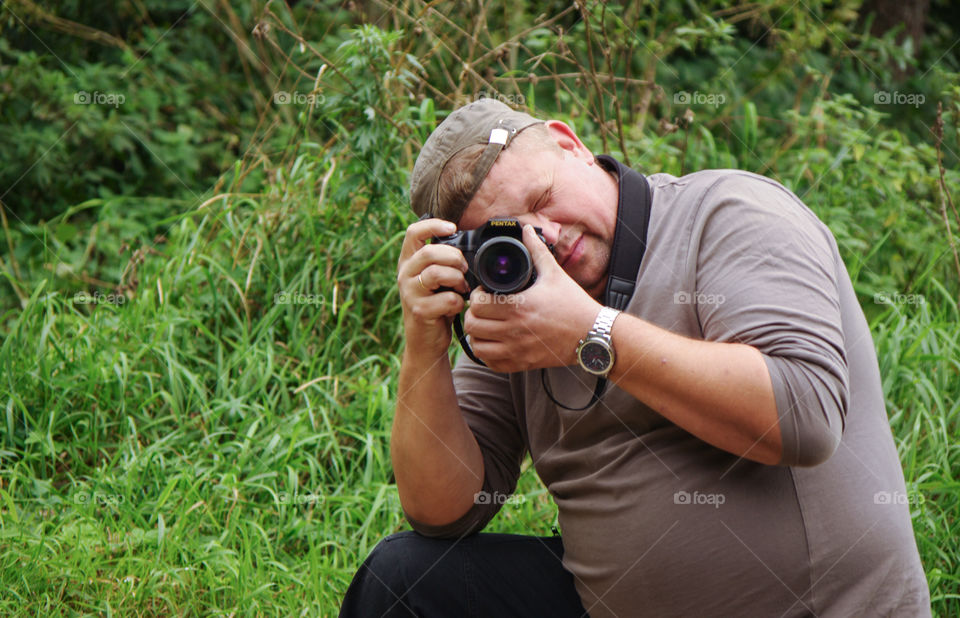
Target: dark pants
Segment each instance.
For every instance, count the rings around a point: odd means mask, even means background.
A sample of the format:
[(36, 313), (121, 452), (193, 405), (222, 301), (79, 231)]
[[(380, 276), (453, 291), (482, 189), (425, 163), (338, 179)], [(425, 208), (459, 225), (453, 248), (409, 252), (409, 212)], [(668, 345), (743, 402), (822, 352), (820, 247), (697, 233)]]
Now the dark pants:
[(586, 615), (574, 586), (573, 576), (561, 565), (563, 550), (561, 537), (538, 537), (489, 533), (472, 535), (458, 540), (428, 538), (411, 531), (390, 535), (377, 545), (357, 572), (345, 596), (340, 613), (340, 618), (422, 617), (535, 617), (540, 616), (581, 618)]

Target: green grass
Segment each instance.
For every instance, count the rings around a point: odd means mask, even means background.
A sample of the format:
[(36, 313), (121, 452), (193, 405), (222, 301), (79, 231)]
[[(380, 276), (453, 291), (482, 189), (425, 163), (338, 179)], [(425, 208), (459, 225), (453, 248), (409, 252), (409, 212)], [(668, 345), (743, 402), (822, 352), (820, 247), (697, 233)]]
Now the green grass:
[[(385, 532), (400, 528), (400, 515), (386, 450), (395, 375), (399, 306), (383, 283), (391, 278), (392, 244), (374, 231), (349, 237), (336, 233), (355, 212), (332, 210), (322, 224), (303, 209), (291, 217), (289, 204), (268, 209), (242, 199), (218, 201), (215, 207), (177, 219), (168, 230), (169, 240), (147, 255), (139, 270), (139, 285), (127, 303), (87, 302), (67, 286), (52, 292), (42, 280), (22, 311), (16, 311), (2, 346), (0, 520), (0, 613), (47, 614), (70, 608), (78, 611), (205, 615), (211, 613), (328, 614), (335, 609), (357, 561)], [(355, 242), (386, 247), (372, 266), (358, 262)]]
[(908, 495), (918, 497), (912, 502), (911, 511), (916, 538), (931, 589), (931, 603), (941, 616), (950, 616), (960, 614), (960, 480), (956, 477), (960, 468), (960, 444), (957, 439), (960, 421), (960, 319), (955, 298), (935, 284), (933, 296), (925, 296), (921, 304), (895, 305), (872, 323), (889, 415), (908, 486)]
[[(127, 303), (83, 302), (76, 289), (52, 277), (40, 277), (23, 309), (12, 312), (0, 353), (0, 591), (0, 614), (39, 615), (77, 612), (160, 615), (332, 615), (357, 565), (381, 537), (404, 527), (389, 462), (388, 442), (400, 342), (399, 311), (393, 280), (398, 235), (405, 221), (389, 212), (376, 229), (348, 225), (353, 218), (364, 219), (362, 204), (327, 206), (317, 215), (314, 201), (301, 195), (297, 202), (229, 197), (166, 222), (167, 240), (146, 255), (138, 270), (139, 284)], [(956, 300), (934, 282), (923, 304), (870, 305), (890, 416), (910, 489), (924, 498), (912, 507), (916, 533), (938, 614), (957, 614), (960, 516), (960, 446), (956, 441), (960, 403), (960, 340)], [(529, 468), (519, 484), (523, 503), (507, 505), (491, 529), (549, 535), (556, 509)], [(71, 248), (50, 245), (43, 261), (70, 254)], [(321, 165), (300, 172), (304, 186), (313, 186)]]

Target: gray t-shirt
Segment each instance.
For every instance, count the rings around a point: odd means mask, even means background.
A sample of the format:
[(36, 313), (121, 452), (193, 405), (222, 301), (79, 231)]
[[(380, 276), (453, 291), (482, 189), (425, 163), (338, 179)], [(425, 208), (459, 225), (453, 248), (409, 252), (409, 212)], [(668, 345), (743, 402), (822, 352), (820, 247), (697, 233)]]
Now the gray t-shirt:
[[(762, 465), (720, 450), (689, 434), (619, 388), (610, 386), (602, 400), (583, 412), (558, 408), (543, 393), (540, 371), (499, 375), (462, 357), (453, 373), (460, 406), (484, 454), (486, 492), (512, 493), (526, 451), (558, 507), (565, 551), (563, 560), (590, 616), (929, 616), (929, 594), (913, 534), (904, 479), (887, 419), (876, 357), (868, 327), (830, 230), (794, 195), (775, 181), (742, 171), (712, 169), (677, 178), (663, 173), (650, 176), (652, 203), (647, 250), (627, 312), (676, 333), (698, 339), (749, 344), (762, 351), (773, 383), (783, 445), (782, 466)], [(577, 367), (547, 370), (550, 389), (557, 400), (575, 408), (589, 401), (596, 380)], [(441, 528), (410, 522), (423, 535), (454, 537), (481, 530), (500, 508), (499, 499), (476, 505), (458, 521)]]

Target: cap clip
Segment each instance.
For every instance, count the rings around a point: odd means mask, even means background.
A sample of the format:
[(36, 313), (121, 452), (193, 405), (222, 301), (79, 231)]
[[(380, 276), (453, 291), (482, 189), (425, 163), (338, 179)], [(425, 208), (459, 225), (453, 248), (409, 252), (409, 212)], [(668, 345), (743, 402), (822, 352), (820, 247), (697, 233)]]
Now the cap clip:
[(506, 145), (510, 133), (506, 130), (501, 128), (495, 128), (491, 130), (489, 138), (488, 143), (493, 143), (497, 144)]

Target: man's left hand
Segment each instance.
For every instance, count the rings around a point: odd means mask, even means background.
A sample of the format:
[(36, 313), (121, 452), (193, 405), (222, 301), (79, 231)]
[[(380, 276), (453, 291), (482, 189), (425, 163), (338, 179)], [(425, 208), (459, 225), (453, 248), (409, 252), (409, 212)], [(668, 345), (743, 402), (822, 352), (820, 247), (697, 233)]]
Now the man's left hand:
[(520, 293), (509, 295), (495, 295), (481, 288), (474, 289), (470, 296), (470, 304), (464, 319), (464, 327), (474, 353), (494, 371), (506, 373), (549, 367), (576, 365), (576, 349), (579, 342), (590, 330), (602, 306), (563, 270), (529, 224), (523, 227), (523, 241), (531, 255), (538, 276), (534, 285)]

